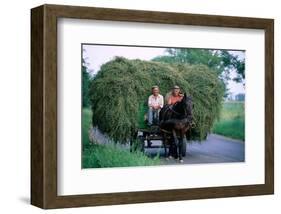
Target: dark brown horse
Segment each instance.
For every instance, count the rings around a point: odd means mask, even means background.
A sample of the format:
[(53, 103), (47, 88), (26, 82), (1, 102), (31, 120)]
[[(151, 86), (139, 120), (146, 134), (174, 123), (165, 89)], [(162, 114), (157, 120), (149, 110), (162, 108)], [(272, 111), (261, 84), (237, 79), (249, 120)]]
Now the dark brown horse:
[(173, 105), (166, 105), (161, 109), (159, 117), (160, 122), (159, 126), (163, 136), (163, 143), (165, 151), (165, 157), (167, 157), (167, 145), (169, 145), (169, 156), (173, 156), (179, 159), (180, 162), (183, 162), (182, 157), (183, 149), (183, 145), (184, 139), (186, 142), (186, 136), (187, 132), (191, 129), (192, 125), (192, 109), (193, 105), (191, 97), (185, 94), (182, 100), (178, 102)]

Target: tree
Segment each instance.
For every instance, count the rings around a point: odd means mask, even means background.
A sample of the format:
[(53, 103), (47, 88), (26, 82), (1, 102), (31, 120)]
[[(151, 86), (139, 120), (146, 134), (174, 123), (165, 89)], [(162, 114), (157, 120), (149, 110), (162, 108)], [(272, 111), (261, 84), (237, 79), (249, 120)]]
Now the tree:
[(239, 57), (226, 50), (211, 50), (203, 49), (181, 48), (167, 48), (166, 51), (168, 55), (159, 56), (153, 59), (154, 61), (158, 61), (170, 63), (180, 63), (199, 64), (203, 64), (216, 71), (220, 79), (221, 79), (226, 83), (230, 79), (229, 75), (231, 71), (235, 71), (235, 77), (231, 80), (238, 82), (243, 82), (245, 78), (245, 63), (244, 59), (239, 59)]
[(83, 107), (85, 107), (89, 106), (89, 90), (90, 82), (91, 78), (87, 68), (87, 64), (83, 58), (82, 61), (82, 103)]

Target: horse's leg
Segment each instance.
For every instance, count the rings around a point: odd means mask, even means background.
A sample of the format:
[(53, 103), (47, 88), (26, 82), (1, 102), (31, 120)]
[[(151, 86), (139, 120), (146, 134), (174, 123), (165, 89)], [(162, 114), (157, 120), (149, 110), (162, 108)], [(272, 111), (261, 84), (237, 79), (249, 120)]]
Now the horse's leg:
[[(183, 162), (182, 158), (183, 154), (183, 150), (186, 150), (186, 146), (184, 148), (183, 144), (187, 145), (185, 144), (187, 144), (187, 140), (186, 138), (187, 132), (190, 130), (182, 129), (181, 132), (180, 137), (179, 150), (180, 148), (179, 154), (180, 152), (180, 162)], [(186, 155), (186, 151), (184, 152)]]
[(189, 128), (185, 134), (185, 139), (189, 141), (191, 140), (191, 128)]
[(178, 158), (179, 157), (178, 150), (179, 143), (176, 133), (176, 132), (174, 129), (172, 130), (174, 142), (175, 148), (176, 157), (174, 158)]
[(179, 156), (179, 160), (182, 164), (183, 161), (182, 158), (182, 154), (183, 144), (184, 136), (183, 138), (182, 134), (179, 140), (178, 151)]
[[(171, 159), (173, 156), (173, 149), (174, 143), (172, 139), (168, 139), (171, 141), (169, 141), (169, 146), (168, 157)], [(168, 141), (167, 139), (167, 144), (168, 142)]]
[(168, 157), (171, 158), (172, 156), (172, 144), (171, 140), (167, 135), (166, 138), (167, 136), (166, 142), (168, 146), (169, 143)]
[(162, 138), (163, 137), (164, 154), (165, 158), (167, 158), (167, 144), (166, 146), (167, 142), (166, 134), (163, 134)]

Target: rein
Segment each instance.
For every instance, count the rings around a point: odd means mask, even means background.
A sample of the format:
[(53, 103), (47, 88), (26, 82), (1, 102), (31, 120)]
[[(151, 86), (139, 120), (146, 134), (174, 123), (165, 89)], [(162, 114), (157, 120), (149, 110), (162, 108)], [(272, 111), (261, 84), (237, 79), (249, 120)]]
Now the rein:
[[(174, 105), (171, 105), (171, 107), (170, 105), (168, 109), (170, 110), (178, 116), (181, 116), (182, 114), (178, 112), (173, 109)], [(188, 116), (186, 113), (186, 111), (184, 115), (183, 114), (184, 117)], [(178, 104), (177, 102), (176, 105)]]
[(167, 134), (171, 134), (173, 132), (169, 131), (168, 131), (164, 129), (160, 128), (161, 131), (167, 133)]
[(181, 114), (177, 112), (174, 110), (173, 111), (173, 106), (169, 106), (169, 110), (170, 110), (177, 115), (181, 115)]
[[(178, 112), (175, 109), (174, 111), (174, 107), (176, 107), (179, 103), (178, 101), (176, 104), (168, 106), (169, 107), (165, 109), (163, 113), (165, 116), (168, 112), (169, 111), (170, 111), (176, 115), (179, 116), (183, 116), (181, 117), (182, 119), (180, 120), (187, 120), (186, 122), (192, 127), (196, 126), (195, 125), (194, 121), (192, 119), (192, 115), (187, 115), (189, 114), (185, 111), (184, 110), (184, 114), (182, 114)], [(166, 130), (162, 129), (160, 130), (167, 133), (172, 133)], [(169, 118), (171, 119), (172, 114), (171, 116), (170, 114)]]

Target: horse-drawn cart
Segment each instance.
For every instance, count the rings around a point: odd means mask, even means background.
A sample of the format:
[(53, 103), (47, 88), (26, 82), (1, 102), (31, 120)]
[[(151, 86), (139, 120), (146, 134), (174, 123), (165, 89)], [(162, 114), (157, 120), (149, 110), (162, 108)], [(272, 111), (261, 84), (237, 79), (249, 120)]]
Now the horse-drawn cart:
[[(164, 148), (163, 141), (163, 137), (162, 133), (159, 128), (159, 126), (155, 126), (157, 125), (149, 127), (146, 129), (139, 129), (138, 132), (137, 138), (140, 143), (140, 145), (141, 151), (145, 151), (145, 149), (162, 148)], [(183, 145), (182, 154), (183, 157), (186, 156), (186, 141), (183, 141)], [(166, 145), (168, 149), (172, 144), (173, 138), (171, 134), (167, 136), (169, 136), (169, 141), (172, 142)], [(160, 145), (159, 143), (160, 140)]]
[[(161, 148), (165, 149), (164, 145), (163, 132), (165, 132), (165, 130), (161, 130), (156, 121), (154, 125), (150, 126), (147, 125), (146, 116), (147, 110), (147, 106), (148, 105), (144, 104), (140, 106), (139, 111), (139, 127), (136, 133), (135, 134), (135, 139), (136, 139), (138, 143), (138, 147), (143, 153), (146, 149)], [(166, 137), (168, 137), (169, 144), (166, 144), (166, 148), (170, 149), (170, 146), (173, 145), (173, 140), (172, 133), (168, 133), (166, 130)], [(186, 141), (183, 141), (182, 157), (186, 155)], [(132, 145), (134, 141), (131, 141), (131, 148), (135, 147)]]

